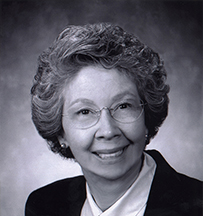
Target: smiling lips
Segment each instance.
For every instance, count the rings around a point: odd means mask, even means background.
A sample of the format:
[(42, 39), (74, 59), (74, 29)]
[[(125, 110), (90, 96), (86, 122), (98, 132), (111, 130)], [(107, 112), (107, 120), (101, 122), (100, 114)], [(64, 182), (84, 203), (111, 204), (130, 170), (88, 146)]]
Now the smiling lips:
[(113, 159), (118, 157), (122, 155), (124, 151), (128, 146), (125, 146), (125, 147), (119, 150), (117, 150), (109, 152), (108, 151), (102, 152), (103, 151), (94, 152), (94, 154), (95, 154), (101, 158), (102, 159)]

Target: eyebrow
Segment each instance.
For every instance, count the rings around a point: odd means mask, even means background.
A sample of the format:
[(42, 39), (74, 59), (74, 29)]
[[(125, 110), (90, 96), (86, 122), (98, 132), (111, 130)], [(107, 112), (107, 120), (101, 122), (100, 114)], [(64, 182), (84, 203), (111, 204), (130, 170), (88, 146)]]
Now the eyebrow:
[(123, 92), (114, 96), (112, 99), (113, 102), (114, 100), (114, 102), (118, 100), (122, 99), (126, 96), (131, 96), (137, 99), (138, 98), (139, 99), (136, 95), (131, 92), (127, 90)]
[(70, 107), (77, 103), (81, 103), (80, 102), (89, 104), (93, 105), (95, 103), (91, 100), (86, 98), (79, 98), (75, 100), (70, 104)]
[[(135, 98), (137, 98), (137, 96), (131, 92), (129, 91), (125, 91), (121, 93), (116, 95), (112, 98), (113, 103), (116, 101), (123, 99), (125, 96), (131, 96)], [(79, 98), (75, 100), (70, 104), (70, 107), (73, 106), (73, 105), (81, 102), (82, 103), (86, 103), (92, 105), (97, 105), (94, 103), (95, 102), (91, 100), (86, 98)]]

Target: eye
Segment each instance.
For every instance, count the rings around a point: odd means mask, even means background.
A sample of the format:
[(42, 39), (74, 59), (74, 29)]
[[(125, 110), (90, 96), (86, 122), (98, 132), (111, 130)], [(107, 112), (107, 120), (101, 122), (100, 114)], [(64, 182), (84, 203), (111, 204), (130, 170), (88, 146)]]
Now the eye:
[(87, 109), (81, 109), (83, 110), (79, 110), (77, 113), (77, 115), (86, 115), (90, 114), (91, 111)]
[(120, 109), (124, 109), (131, 108), (133, 106), (129, 103), (122, 103), (124, 104), (120, 104), (117, 109), (119, 108)]

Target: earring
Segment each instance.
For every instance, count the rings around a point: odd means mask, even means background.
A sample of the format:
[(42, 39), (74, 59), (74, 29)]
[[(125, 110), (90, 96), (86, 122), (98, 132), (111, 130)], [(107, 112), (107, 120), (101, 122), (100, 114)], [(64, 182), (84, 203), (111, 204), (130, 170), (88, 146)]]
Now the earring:
[(145, 134), (145, 143), (146, 145), (149, 144), (149, 138), (148, 134)]
[(59, 144), (61, 145), (61, 148), (66, 148), (66, 144), (64, 143)]

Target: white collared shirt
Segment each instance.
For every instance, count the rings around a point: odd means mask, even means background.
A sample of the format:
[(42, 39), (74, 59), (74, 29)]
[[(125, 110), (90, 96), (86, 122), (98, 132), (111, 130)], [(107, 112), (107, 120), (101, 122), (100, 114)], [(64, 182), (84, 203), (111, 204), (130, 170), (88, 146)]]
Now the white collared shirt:
[(145, 211), (149, 193), (155, 172), (156, 168), (156, 164), (154, 160), (151, 156), (146, 153), (144, 153), (144, 157), (143, 166), (141, 172), (140, 172), (138, 177), (129, 189), (124, 193), (122, 197), (117, 200), (113, 205), (103, 212), (102, 211), (97, 205), (94, 200), (90, 192), (90, 190), (88, 185), (86, 182), (86, 189), (87, 197), (84, 204), (81, 212), (81, 216), (143, 216)]

